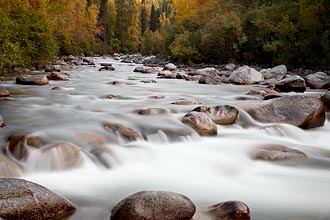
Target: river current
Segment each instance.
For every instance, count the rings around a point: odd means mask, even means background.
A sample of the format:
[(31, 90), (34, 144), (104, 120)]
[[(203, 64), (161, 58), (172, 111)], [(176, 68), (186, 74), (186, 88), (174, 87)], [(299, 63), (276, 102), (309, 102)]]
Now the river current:
[[(5, 155), (7, 138), (14, 133), (34, 134), (41, 137), (48, 143), (64, 143), (69, 142), (79, 146), (79, 163), (72, 167), (62, 167), (60, 163), (65, 163), (66, 153), (58, 150), (44, 152), (40, 149), (32, 149), (27, 158), (17, 162), (23, 168), (20, 177), (40, 184), (65, 197), (78, 206), (78, 210), (68, 220), (108, 220), (113, 206), (126, 196), (142, 190), (163, 190), (181, 193), (189, 197), (200, 209), (226, 200), (240, 200), (250, 206), (252, 220), (330, 220), (330, 144), (329, 140), (330, 130), (329, 117), (323, 127), (307, 130), (303, 130), (287, 124), (262, 124), (253, 120), (240, 107), (259, 100), (245, 94), (252, 89), (263, 89), (259, 86), (217, 85), (202, 85), (195, 82), (173, 79), (157, 79), (155, 74), (144, 74), (132, 72), (138, 64), (125, 64), (109, 58), (96, 58), (96, 67), (82, 66), (65, 70), (71, 76), (70, 81), (51, 81), (47, 86), (27, 86), (17, 85), (13, 82), (6, 82), (2, 85), (11, 92), (11, 100), (0, 101), (0, 112), (8, 126), (0, 130), (0, 146), (4, 149), (1, 154)], [(232, 105), (240, 109), (240, 114), (236, 124), (227, 126), (218, 126), (218, 135), (214, 137), (201, 137), (180, 121), (184, 114), (201, 105), (214, 106), (225, 104)], [(252, 160), (251, 156), (257, 148), (271, 145), (281, 145), (302, 151), (309, 156), (310, 160), (279, 163)], [(143, 135), (143, 140), (129, 142), (104, 129), (103, 124), (107, 122), (120, 123), (140, 131)], [(169, 113), (158, 115), (138, 115), (137, 110), (153, 107), (168, 109)], [(111, 72), (98, 72), (101, 62), (111, 62), (116, 70)], [(195, 101), (202, 104), (190, 105), (176, 105), (171, 103), (181, 100)], [(155, 80), (158, 83), (146, 83), (142, 81)], [(0, 176), (5, 169), (0, 166)], [(114, 86), (113, 81), (123, 82)], [(61, 90), (51, 90), (55, 87), (61, 87)], [(202, 216), (195, 220), (204, 220)]]

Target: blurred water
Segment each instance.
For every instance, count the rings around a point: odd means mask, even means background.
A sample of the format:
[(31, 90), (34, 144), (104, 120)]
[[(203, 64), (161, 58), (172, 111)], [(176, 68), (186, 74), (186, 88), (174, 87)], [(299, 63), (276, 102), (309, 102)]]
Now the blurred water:
[[(111, 208), (124, 197), (141, 190), (166, 190), (184, 194), (191, 198), (200, 208), (227, 200), (241, 200), (250, 206), (253, 220), (330, 220), (330, 193), (328, 189), (330, 184), (330, 147), (329, 140), (330, 124), (328, 120), (324, 127), (305, 131), (287, 124), (262, 124), (255, 121), (241, 109), (239, 118), (236, 124), (229, 126), (218, 126), (218, 133), (216, 137), (202, 138), (180, 122), (183, 115), (199, 105), (187, 106), (170, 104), (179, 100), (193, 100), (209, 106), (229, 104), (239, 108), (256, 100), (242, 100), (248, 90), (259, 88), (255, 86), (216, 85), (203, 85), (182, 80), (156, 79), (157, 83), (144, 83), (140, 80), (155, 79), (156, 75), (133, 73), (134, 65), (122, 64), (117, 61), (106, 58), (97, 58), (97, 63), (112, 62), (117, 71), (111, 72), (98, 72), (99, 64), (95, 67), (82, 67), (66, 70), (71, 76), (71, 80), (66, 82), (51, 81), (49, 85), (40, 87), (34, 86), (20, 86), (8, 81), (4, 86), (11, 91), (13, 100), (0, 102), (0, 112), (8, 126), (0, 131), (0, 145), (3, 150), (0, 156), (11, 160), (13, 164), (0, 162), (0, 175), (7, 175), (9, 171), (21, 173), (21, 177), (38, 183), (68, 198), (76, 204), (79, 208), (75, 215), (71, 216), (69, 220), (102, 220), (109, 219)], [(269, 145), (281, 145), (300, 150), (307, 154), (312, 160), (305, 163), (301, 161), (285, 164), (272, 163), (252, 160), (251, 155), (257, 148)], [(47, 144), (41, 149), (29, 149), (28, 157), (22, 161), (18, 161), (10, 155), (6, 149), (7, 138), (14, 133), (32, 134), (41, 137)], [(133, 142), (129, 142), (116, 134), (105, 130), (103, 124), (107, 122), (120, 123), (135, 129), (143, 134), (143, 139)], [(136, 110), (157, 107), (166, 109), (171, 113), (160, 115), (148, 116), (138, 115)], [(59, 144), (69, 143), (69, 149), (53, 146)], [(112, 81), (122, 81), (123, 85), (112, 85)], [(64, 90), (50, 90), (54, 87), (64, 87)], [(107, 99), (110, 94), (118, 98)], [(162, 97), (155, 100), (154, 96)]]

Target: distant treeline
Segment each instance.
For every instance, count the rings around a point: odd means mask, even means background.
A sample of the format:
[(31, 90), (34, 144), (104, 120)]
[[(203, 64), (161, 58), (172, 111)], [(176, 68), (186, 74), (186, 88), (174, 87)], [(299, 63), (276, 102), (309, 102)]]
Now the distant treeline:
[(78, 55), (83, 53), (87, 55), (100, 54), (110, 54), (115, 52), (166, 55), (183, 62), (192, 63), (211, 63), (218, 64), (232, 62), (263, 64), (285, 64), (291, 67), (316, 68), (323, 69), (330, 68), (330, 0), (213, 0), (0, 0), (0, 71), (6, 71), (16, 67), (31, 67), (41, 65), (59, 55), (70, 54)]

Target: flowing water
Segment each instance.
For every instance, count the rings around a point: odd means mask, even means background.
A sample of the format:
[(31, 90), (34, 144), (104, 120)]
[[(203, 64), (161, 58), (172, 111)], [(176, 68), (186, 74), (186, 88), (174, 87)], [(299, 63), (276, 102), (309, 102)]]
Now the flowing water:
[[(52, 81), (47, 86), (23, 86), (8, 82), (2, 85), (12, 92), (12, 100), (0, 101), (0, 112), (8, 126), (0, 131), (1, 158), (8, 158), (15, 163), (0, 163), (0, 175), (16, 172), (23, 178), (40, 184), (66, 197), (78, 206), (77, 212), (69, 220), (104, 220), (109, 218), (112, 207), (125, 197), (136, 192), (144, 190), (161, 190), (178, 192), (188, 196), (200, 208), (228, 200), (240, 200), (249, 205), (253, 220), (330, 220), (330, 145), (329, 140), (330, 124), (327, 120), (324, 127), (308, 130), (303, 130), (287, 124), (262, 124), (252, 120), (242, 109), (236, 124), (228, 126), (218, 126), (218, 135), (214, 137), (201, 137), (180, 122), (182, 115), (200, 105), (174, 105), (173, 102), (181, 100), (191, 100), (210, 106), (229, 104), (239, 108), (246, 104), (258, 101), (247, 97), (246, 92), (260, 87), (254, 86), (216, 85), (203, 85), (183, 80), (159, 79), (153, 74), (132, 73), (136, 64), (124, 64), (108, 58), (98, 58), (96, 67), (83, 66), (66, 70), (72, 76), (70, 81)], [(282, 145), (302, 151), (309, 156), (309, 160), (286, 163), (275, 163), (252, 160), (251, 156), (257, 148), (270, 145)], [(9, 136), (15, 133), (32, 134), (40, 137), (48, 145), (39, 149), (29, 148), (28, 156), (19, 162), (8, 151), (6, 142)], [(106, 122), (120, 123), (140, 131), (143, 136), (142, 140), (130, 142), (103, 127)], [(159, 115), (138, 115), (137, 110), (155, 107), (167, 109), (170, 113)], [(112, 62), (117, 71), (111, 72), (98, 72), (99, 62)], [(69, 143), (70, 149), (50, 147), (55, 143)], [(141, 81), (156, 79), (157, 83), (145, 83)], [(113, 86), (112, 81), (119, 81), (124, 83)], [(54, 87), (61, 87), (61, 90), (50, 90)]]

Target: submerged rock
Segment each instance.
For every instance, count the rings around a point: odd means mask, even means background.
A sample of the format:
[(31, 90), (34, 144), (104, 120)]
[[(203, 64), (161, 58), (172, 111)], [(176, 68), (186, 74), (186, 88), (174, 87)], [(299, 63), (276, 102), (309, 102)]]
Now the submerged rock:
[(254, 153), (253, 154), (252, 158), (256, 160), (274, 161), (293, 160), (302, 159), (306, 159), (308, 158), (306, 154), (300, 151), (283, 146), (270, 146), (268, 147), (264, 147), (259, 149)]
[(321, 100), (323, 103), (325, 107), (325, 110), (328, 112), (330, 112), (330, 91), (326, 92), (326, 93), (322, 95)]
[(261, 102), (255, 106), (250, 107), (246, 109), (249, 114), (254, 118), (259, 121), (263, 122), (280, 123), (286, 123), (291, 124), (304, 129), (308, 129), (323, 126), (325, 121), (325, 108), (322, 102), (319, 98), (310, 96), (297, 95), (295, 96), (286, 96)]
[(196, 210), (195, 206), (190, 199), (183, 195), (176, 193), (171, 192), (155, 191), (143, 191), (132, 195), (126, 198), (121, 201), (115, 206), (111, 212), (110, 220), (187, 220), (192, 218)]
[(61, 81), (68, 81), (69, 79), (67, 75), (59, 73), (60, 72), (52, 72), (47, 75), (48, 80)]
[(0, 155), (0, 178), (7, 177), (17, 177), (21, 176), (22, 170), (22, 169), (17, 163), (5, 156)]
[(229, 79), (231, 83), (242, 85), (249, 85), (257, 83), (263, 80), (263, 78), (262, 74), (253, 68), (252, 68), (248, 66), (242, 66), (237, 69), (230, 75)]
[(142, 136), (139, 132), (132, 128), (128, 127), (125, 126), (117, 123), (112, 123), (108, 122), (104, 124), (104, 128), (112, 130), (114, 133), (118, 133), (119, 135), (127, 140), (131, 141), (135, 141), (142, 138)]
[(26, 75), (26, 76), (17, 77), (16, 80), (16, 84), (27, 85), (45, 85), (49, 83), (47, 78), (46, 76), (38, 75), (34, 76), (30, 75)]
[(191, 127), (198, 133), (202, 136), (213, 136), (217, 135), (217, 127), (215, 123), (213, 121), (206, 113), (202, 112), (189, 112), (191, 113), (187, 113), (182, 119), (182, 122), (187, 125)]
[(101, 66), (103, 67), (99, 68), (99, 71), (115, 71), (115, 68), (112, 66)]
[(10, 94), (8, 90), (0, 86), (0, 98), (5, 97), (11, 96), (10, 95)]
[(282, 80), (275, 84), (275, 89), (276, 89), (282, 92), (303, 92), (307, 89), (306, 88), (305, 80), (301, 77), (297, 75), (293, 75), (295, 76), (288, 76)]
[(138, 111), (138, 114), (143, 115), (152, 115), (165, 114), (170, 112), (169, 110), (161, 108), (150, 108), (146, 109), (142, 109)]
[(194, 109), (193, 111), (202, 112), (206, 113), (216, 124), (225, 125), (229, 125), (235, 123), (236, 120), (238, 116), (239, 111), (234, 107), (227, 105), (222, 105), (224, 106), (219, 106), (211, 107), (201, 106)]
[(42, 146), (43, 142), (41, 138), (35, 135), (31, 134), (12, 134), (8, 139), (8, 143), (7, 148), (11, 155), (18, 160), (20, 160), (24, 158), (26, 158), (28, 152), (30, 148), (38, 148)]
[(21, 179), (4, 178), (0, 178), (0, 215), (3, 219), (8, 220), (39, 220), (60, 219), (66, 216), (70, 215), (75, 212), (76, 208), (72, 203), (43, 187), (37, 184)]
[(250, 210), (248, 206), (244, 203), (240, 201), (227, 201), (212, 206), (207, 209), (207, 212), (210, 216), (211, 220), (249, 220), (251, 219), (250, 214)]
[(315, 72), (317, 73), (310, 74), (304, 77), (305, 81), (306, 81), (306, 85), (310, 87), (312, 89), (326, 89), (330, 88), (330, 76), (323, 72)]

